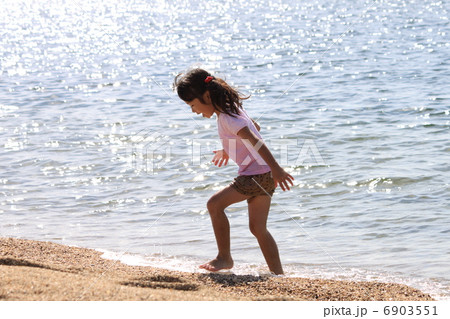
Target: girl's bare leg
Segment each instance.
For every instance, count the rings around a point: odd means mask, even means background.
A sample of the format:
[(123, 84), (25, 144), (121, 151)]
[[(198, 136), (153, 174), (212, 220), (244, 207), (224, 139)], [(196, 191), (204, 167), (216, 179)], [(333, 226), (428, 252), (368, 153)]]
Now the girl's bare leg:
[(228, 219), (224, 211), (226, 207), (230, 206), (230, 205), (247, 199), (250, 197), (240, 193), (230, 186), (228, 186), (211, 197), (208, 202), (207, 206), (211, 219), (213, 227), (218, 248), (218, 254), (216, 258), (200, 266), (200, 268), (210, 271), (218, 271), (222, 269), (229, 269), (233, 267), (233, 261), (230, 250), (230, 228)]
[(265, 259), (271, 272), (277, 275), (283, 274), (283, 271), (279, 255), (277, 244), (267, 229), (266, 225), (270, 207), (271, 197), (266, 195), (262, 196), (258, 196), (254, 197), (248, 201), (249, 223), (250, 230), (257, 239)]

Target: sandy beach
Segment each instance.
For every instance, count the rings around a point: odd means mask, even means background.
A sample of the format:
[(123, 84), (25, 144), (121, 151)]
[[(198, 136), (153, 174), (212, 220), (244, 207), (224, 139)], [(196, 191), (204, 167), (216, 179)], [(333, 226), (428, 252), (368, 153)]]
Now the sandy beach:
[(66, 246), (54, 243), (8, 238), (0, 238), (0, 300), (70, 300), (74, 301), (95, 300), (255, 300), (300, 300), (347, 301), (353, 300), (368, 301), (433, 300), (429, 295), (405, 285), (375, 282), (358, 282), (279, 277), (266, 277), (247, 275), (196, 273), (186, 273), (148, 267), (127, 266), (119, 262), (101, 258), (102, 253), (89, 249)]

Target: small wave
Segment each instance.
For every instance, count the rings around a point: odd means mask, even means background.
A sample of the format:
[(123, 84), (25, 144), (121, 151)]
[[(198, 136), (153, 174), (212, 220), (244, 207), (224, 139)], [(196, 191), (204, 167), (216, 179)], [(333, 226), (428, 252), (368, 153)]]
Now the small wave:
[(385, 184), (390, 186), (389, 187), (401, 186), (405, 186), (422, 182), (432, 179), (432, 177), (428, 176), (422, 176), (417, 178), (407, 177), (379, 177), (358, 181), (354, 180), (346, 182), (346, 186), (359, 187), (363, 187), (367, 186), (372, 189), (377, 187), (377, 186)]

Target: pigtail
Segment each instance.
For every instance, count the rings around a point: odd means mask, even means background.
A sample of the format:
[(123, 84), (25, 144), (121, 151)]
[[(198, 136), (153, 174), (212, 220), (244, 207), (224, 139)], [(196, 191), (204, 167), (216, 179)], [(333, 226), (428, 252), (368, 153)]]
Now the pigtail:
[(213, 106), (221, 112), (227, 114), (231, 116), (238, 115), (239, 111), (242, 107), (242, 100), (250, 98), (240, 94), (238, 91), (229, 85), (223, 80), (219, 78), (212, 78), (214, 79), (207, 84), (207, 90), (209, 91), (211, 99)]

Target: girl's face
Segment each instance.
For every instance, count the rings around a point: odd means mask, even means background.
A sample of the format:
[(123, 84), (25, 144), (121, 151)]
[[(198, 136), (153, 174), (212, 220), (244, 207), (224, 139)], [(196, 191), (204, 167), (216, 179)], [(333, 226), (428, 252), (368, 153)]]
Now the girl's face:
[(184, 102), (187, 104), (191, 107), (192, 112), (194, 112), (197, 114), (202, 114), (203, 117), (211, 118), (211, 117), (216, 111), (213, 106), (211, 102), (211, 100), (209, 96), (209, 92), (206, 92), (204, 96), (203, 95), (203, 99), (205, 103), (202, 102), (197, 98), (189, 102)]

